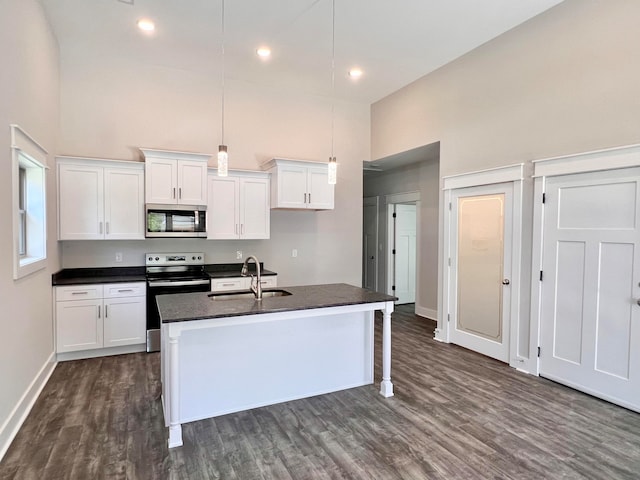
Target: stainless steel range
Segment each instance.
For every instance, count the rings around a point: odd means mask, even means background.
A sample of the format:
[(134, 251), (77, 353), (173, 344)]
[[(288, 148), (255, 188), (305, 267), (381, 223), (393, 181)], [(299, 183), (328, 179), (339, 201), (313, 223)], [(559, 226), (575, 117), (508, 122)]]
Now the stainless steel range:
[(168, 294), (210, 291), (210, 276), (204, 271), (205, 257), (204, 253), (147, 253), (145, 257), (147, 285), (147, 352), (160, 351), (160, 319), (155, 298), (157, 295)]

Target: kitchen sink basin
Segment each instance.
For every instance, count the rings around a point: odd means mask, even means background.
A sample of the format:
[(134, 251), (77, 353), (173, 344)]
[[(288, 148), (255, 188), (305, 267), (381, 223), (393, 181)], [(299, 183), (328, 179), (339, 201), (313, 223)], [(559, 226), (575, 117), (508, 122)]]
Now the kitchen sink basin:
[[(255, 294), (250, 291), (246, 292), (227, 292), (213, 293), (209, 294), (210, 300), (221, 301), (229, 300), (248, 299), (255, 299)], [(289, 296), (292, 294), (285, 290), (262, 290), (262, 298), (269, 298), (276, 297)]]

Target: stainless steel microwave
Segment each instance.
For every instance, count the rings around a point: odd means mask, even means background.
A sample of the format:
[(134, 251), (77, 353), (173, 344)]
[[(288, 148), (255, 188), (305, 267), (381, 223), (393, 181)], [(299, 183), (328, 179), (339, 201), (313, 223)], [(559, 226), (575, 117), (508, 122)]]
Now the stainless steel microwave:
[(206, 225), (206, 206), (186, 205), (146, 204), (146, 232), (145, 236), (153, 238), (162, 237), (180, 237), (207, 238)]

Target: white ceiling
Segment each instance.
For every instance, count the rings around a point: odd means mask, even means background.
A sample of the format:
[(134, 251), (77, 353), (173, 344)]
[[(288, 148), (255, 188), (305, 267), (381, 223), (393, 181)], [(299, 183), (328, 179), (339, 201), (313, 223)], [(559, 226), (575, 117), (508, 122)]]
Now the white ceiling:
[[(360, 102), (371, 103), (393, 92), (560, 2), (553, 0), (335, 0), (335, 37), (335, 97)], [(58, 39), (62, 56), (89, 55), (99, 58), (118, 57), (172, 68), (211, 72), (213, 82), (221, 83), (221, 0), (41, 0)], [(332, 0), (225, 0), (225, 78), (285, 87), (323, 95), (331, 95), (331, 56)], [(150, 17), (156, 22), (156, 32), (149, 37), (136, 29), (136, 21), (142, 17)], [(268, 44), (274, 51), (269, 62), (259, 61), (254, 50), (261, 44)], [(347, 77), (347, 70), (356, 64), (366, 72), (357, 82)]]

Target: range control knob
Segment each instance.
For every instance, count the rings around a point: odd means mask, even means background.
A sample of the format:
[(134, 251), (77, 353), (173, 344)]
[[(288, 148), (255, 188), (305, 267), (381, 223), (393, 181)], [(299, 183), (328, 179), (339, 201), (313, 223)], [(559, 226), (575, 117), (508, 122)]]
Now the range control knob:
[(151, 261), (153, 260), (153, 257), (149, 257), (148, 260)]
[(200, 256), (197, 257), (199, 261), (200, 260), (203, 258)]
[(195, 256), (192, 256), (192, 260), (195, 260)]
[(155, 257), (155, 260), (158, 261), (159, 261), (159, 257)]

